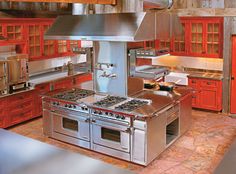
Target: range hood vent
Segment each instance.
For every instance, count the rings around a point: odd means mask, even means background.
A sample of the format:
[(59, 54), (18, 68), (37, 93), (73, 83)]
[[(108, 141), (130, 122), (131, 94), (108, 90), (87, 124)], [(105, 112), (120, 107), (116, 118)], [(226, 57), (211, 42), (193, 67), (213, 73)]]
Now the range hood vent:
[(111, 41), (134, 42), (168, 38), (174, 35), (178, 35), (182, 34), (182, 26), (177, 15), (172, 13), (164, 12), (141, 12), (137, 13), (124, 13), (104, 14), (82, 15), (73, 15), (59, 16), (53, 24), (45, 34), (44, 38), (48, 40), (78, 40), (101, 41)]

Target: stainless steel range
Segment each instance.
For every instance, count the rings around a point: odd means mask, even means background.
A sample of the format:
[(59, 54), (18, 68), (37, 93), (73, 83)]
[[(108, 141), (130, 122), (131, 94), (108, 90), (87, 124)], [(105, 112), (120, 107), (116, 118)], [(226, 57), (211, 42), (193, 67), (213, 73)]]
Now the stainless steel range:
[[(191, 115), (191, 104), (188, 96), (188, 102), (179, 102), (182, 95), (177, 92), (165, 94), (155, 91), (147, 91), (143, 90), (143, 78), (132, 77), (130, 68), (134, 67), (128, 55), (127, 42), (139, 42), (147, 40), (154, 40), (161, 36), (166, 36), (177, 32), (173, 30), (179, 30), (178, 26), (179, 22), (175, 15), (160, 13), (123, 13), (119, 14), (102, 14), (59, 17), (50, 29), (46, 33), (45, 38), (50, 39), (78, 39), (94, 41), (93, 64), (93, 88), (95, 92), (77, 89), (56, 93), (47, 94), (43, 99), (44, 113), (44, 133), (49, 136), (63, 141), (113, 156), (142, 165), (147, 165), (176, 140), (184, 131), (179, 125), (187, 124), (187, 115)], [(184, 110), (188, 111), (182, 120), (181, 115)], [(173, 22), (175, 27), (171, 28), (170, 22)], [(189, 91), (183, 93), (184, 97)], [(68, 32), (68, 28), (73, 29)]]
[(86, 148), (90, 148), (90, 111), (88, 107), (83, 103), (79, 100), (95, 94), (93, 91), (81, 89), (74, 89), (58, 93), (49, 98), (44, 98), (43, 103), (43, 120), (44, 134), (57, 139)]

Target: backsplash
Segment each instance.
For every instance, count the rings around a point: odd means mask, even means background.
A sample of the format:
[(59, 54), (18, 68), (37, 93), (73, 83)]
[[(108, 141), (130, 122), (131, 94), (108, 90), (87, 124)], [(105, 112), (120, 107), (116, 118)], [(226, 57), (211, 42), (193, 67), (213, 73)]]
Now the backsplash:
[(211, 58), (194, 57), (176, 56), (164, 56), (166, 57), (161, 57), (157, 59), (153, 59), (152, 62), (153, 65), (167, 66), (170, 67), (183, 66), (181, 67), (191, 68), (208, 70), (223, 71), (223, 59)]

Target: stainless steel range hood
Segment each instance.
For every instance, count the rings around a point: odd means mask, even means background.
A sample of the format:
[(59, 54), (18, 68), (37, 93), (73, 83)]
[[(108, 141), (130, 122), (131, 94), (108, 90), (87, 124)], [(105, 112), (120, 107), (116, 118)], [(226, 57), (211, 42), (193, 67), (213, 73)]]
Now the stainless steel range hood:
[(44, 38), (48, 40), (79, 40), (102, 41), (111, 41), (134, 42), (157, 39), (162, 38), (167, 38), (173, 35), (180, 35), (182, 32), (182, 27), (176, 14), (165, 12), (140, 12), (138, 13), (126, 13), (104, 14), (82, 15), (73, 15), (59, 16), (54, 23), (45, 34)]

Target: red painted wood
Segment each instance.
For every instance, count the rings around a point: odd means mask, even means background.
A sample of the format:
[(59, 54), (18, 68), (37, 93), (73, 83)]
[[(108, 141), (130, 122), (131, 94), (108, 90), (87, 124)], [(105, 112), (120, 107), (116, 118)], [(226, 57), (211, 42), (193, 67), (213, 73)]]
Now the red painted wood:
[(75, 77), (75, 84), (77, 85), (87, 81), (91, 81), (92, 79), (92, 74), (85, 74), (83, 75), (79, 75)]
[(69, 88), (73, 87), (74, 83), (72, 78), (68, 78), (54, 82), (53, 87), (54, 90), (58, 89)]
[(6, 97), (4, 98), (6, 102), (7, 110), (7, 116), (6, 114), (7, 119), (7, 123), (6, 127), (8, 127), (22, 122), (28, 120), (32, 118), (34, 113), (34, 97), (35, 91), (29, 91), (29, 92), (17, 94), (12, 96)]
[(40, 84), (35, 86), (36, 93), (35, 94), (35, 112), (34, 117), (41, 116), (42, 114), (42, 97), (41, 95), (46, 93), (50, 91), (50, 83), (46, 83), (44, 84)]
[[(184, 26), (184, 39), (183, 38), (175, 38), (172, 40), (171, 49), (171, 54), (174, 55), (192, 56), (201, 57), (218, 58), (222, 58), (223, 52), (223, 18), (221, 17), (183, 17), (182, 16), (181, 21)], [(183, 40), (184, 40), (185, 44), (185, 49), (180, 50), (178, 46)], [(196, 44), (199, 50), (200, 51), (194, 51), (196, 50), (195, 46)], [(198, 26), (198, 29), (195, 27)], [(202, 29), (200, 31), (199, 28), (200, 28)]]
[(4, 128), (7, 126), (6, 123), (7, 125), (6, 118), (8, 118), (4, 115), (6, 114), (5, 109), (6, 108), (5, 101), (4, 99), (0, 99), (0, 128)]
[(152, 59), (141, 58), (137, 58), (136, 61), (136, 66), (148, 65), (152, 65)]
[[(230, 103), (230, 113), (235, 114), (236, 114), (236, 79), (232, 79), (231, 82), (231, 88)], [(236, 78), (236, 67), (235, 69), (236, 65), (236, 36), (233, 36), (232, 39), (232, 71), (231, 69), (232, 78)]]
[(193, 107), (198, 108), (216, 111), (221, 111), (222, 109), (222, 81), (218, 80), (213, 80), (197, 78), (189, 78), (189, 86), (193, 88), (192, 105)]

